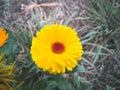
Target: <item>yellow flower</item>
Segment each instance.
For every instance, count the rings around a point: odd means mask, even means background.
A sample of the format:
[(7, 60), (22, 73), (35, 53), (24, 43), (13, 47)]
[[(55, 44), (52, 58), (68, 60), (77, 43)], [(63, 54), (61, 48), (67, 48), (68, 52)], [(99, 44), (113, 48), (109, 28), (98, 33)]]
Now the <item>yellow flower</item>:
[(0, 47), (1, 47), (5, 44), (6, 40), (8, 37), (8, 35), (4, 29), (0, 28)]
[(38, 67), (44, 69), (42, 70), (47, 71), (52, 74), (57, 74), (64, 73), (67, 71), (65, 70), (71, 71), (78, 65), (77, 60), (80, 60), (83, 53), (82, 45), (78, 36), (77, 35), (77, 34), (72, 28), (65, 26), (57, 24), (54, 24), (49, 26), (47, 25), (41, 29), (41, 30), (37, 32), (36, 36), (32, 38), (32, 42), (31, 51), (30, 50), (33, 60)]
[(16, 90), (14, 88), (9, 85), (13, 82), (15, 82), (15, 80), (12, 80), (13, 76), (13, 72), (14, 64), (16, 63), (14, 63), (11, 65), (5, 65), (5, 64), (7, 60), (2, 60), (2, 58), (3, 54), (0, 54), (0, 90)]

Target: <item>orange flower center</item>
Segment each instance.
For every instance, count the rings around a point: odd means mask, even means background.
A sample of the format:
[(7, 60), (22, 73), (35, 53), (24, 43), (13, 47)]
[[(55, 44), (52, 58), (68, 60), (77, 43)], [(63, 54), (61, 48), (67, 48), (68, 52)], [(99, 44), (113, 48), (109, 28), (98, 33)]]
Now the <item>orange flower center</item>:
[(51, 48), (53, 53), (60, 54), (64, 52), (65, 51), (65, 47), (63, 43), (57, 42), (56, 42), (52, 44)]

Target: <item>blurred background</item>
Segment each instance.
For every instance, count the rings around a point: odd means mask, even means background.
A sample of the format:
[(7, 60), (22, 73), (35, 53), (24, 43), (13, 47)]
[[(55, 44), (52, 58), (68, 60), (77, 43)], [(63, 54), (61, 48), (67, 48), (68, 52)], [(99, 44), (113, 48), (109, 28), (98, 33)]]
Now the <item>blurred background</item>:
[[(35, 32), (45, 25), (48, 24), (58, 23), (70, 26), (77, 31), (83, 45), (84, 53), (82, 60), (79, 62), (82, 67), (82, 71), (81, 69), (79, 73), (77, 73), (78, 77), (79, 77), (83, 78), (81, 82), (83, 83), (80, 85), (85, 87), (84, 89), (80, 88), (76, 89), (77, 88), (73, 88), (73, 90), (120, 90), (120, 1), (118, 0), (0, 0), (0, 27), (2, 27), (13, 34), (15, 38), (15, 40), (10, 40), (11, 43), (15, 42), (14, 43), (14, 49), (13, 47), (11, 51), (6, 50), (7, 53), (6, 56), (10, 54), (12, 51), (11, 60), (12, 63), (12, 60), (17, 60), (16, 69), (17, 67), (18, 71), (22, 68), (26, 68), (26, 67), (31, 65), (28, 57), (31, 44), (31, 37), (35, 35)], [(34, 81), (38, 79), (33, 78), (33, 76), (29, 76), (31, 77), (26, 78), (26, 84), (32, 77)], [(72, 82), (73, 77), (71, 75), (69, 82)], [(20, 81), (18, 78), (22, 76), (17, 75), (16, 80)], [(90, 83), (91, 85), (90, 86), (85, 83)], [(43, 73), (42, 76), (40, 73), (40, 77), (42, 77)], [(27, 74), (32, 72), (32, 71), (27, 73)], [(20, 89), (23, 90), (25, 89)], [(58, 90), (60, 89), (55, 89)]]

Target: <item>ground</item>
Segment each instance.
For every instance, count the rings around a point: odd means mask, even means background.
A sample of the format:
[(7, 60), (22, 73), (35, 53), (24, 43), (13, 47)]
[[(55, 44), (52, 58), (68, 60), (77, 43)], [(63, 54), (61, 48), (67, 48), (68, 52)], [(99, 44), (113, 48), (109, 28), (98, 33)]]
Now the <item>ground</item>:
[[(105, 89), (107, 84), (108, 85), (115, 88), (115, 90), (119, 90), (120, 80), (119, 82), (120, 76), (120, 63), (119, 50), (119, 46), (114, 45), (110, 47), (106, 48), (104, 48), (105, 45), (114, 44), (118, 44), (118, 42), (112, 38), (110, 38), (111, 33), (107, 34), (101, 34), (101, 31), (99, 31), (99, 27), (97, 26), (101, 24), (101, 20), (95, 21), (94, 22), (95, 18), (94, 16), (89, 10), (91, 6), (91, 1), (87, 0), (1, 0), (0, 3), (0, 26), (6, 29), (6, 30), (10, 30), (25, 47), (24, 48), (28, 47), (27, 46), (25, 42), (21, 40), (21, 36), (17, 36), (17, 31), (18, 33), (21, 27), (25, 33), (30, 34), (31, 32), (30, 33), (31, 29), (34, 35), (39, 28), (46, 24), (50, 24), (55, 23), (65, 24), (72, 27), (73, 28), (78, 32), (78, 36), (84, 41), (83, 43), (84, 49), (86, 52), (83, 57), (85, 57), (85, 59), (79, 63), (85, 67), (87, 71), (86, 72), (81, 74), (82, 73), (78, 74), (86, 79), (85, 80), (91, 83), (92, 83), (92, 85), (89, 90), (113, 90), (111, 89)], [(21, 51), (18, 55), (18, 59), (22, 57), (23, 62), (24, 61), (26, 60), (24, 56), (25, 52), (27, 51)], [(108, 27), (109, 28), (111, 28), (113, 23), (112, 24), (112, 19)], [(89, 40), (89, 38), (92, 38), (87, 44), (85, 40), (83, 39)], [(119, 4), (119, 0), (118, 2), (116, 1), (117, 4)], [(99, 55), (101, 54), (107, 54), (105, 55)], [(88, 35), (88, 32), (90, 36), (85, 36)], [(119, 53), (114, 53), (114, 52), (118, 52)], [(94, 37), (91, 36), (95, 35), (94, 36)], [(97, 23), (92, 23), (95, 22)], [(100, 53), (103, 52), (105, 53)]]

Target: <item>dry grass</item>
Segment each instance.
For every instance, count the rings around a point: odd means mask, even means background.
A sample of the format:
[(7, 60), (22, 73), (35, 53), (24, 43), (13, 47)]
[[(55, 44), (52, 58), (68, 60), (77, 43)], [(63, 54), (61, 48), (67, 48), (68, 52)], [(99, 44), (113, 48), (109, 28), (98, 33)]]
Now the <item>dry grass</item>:
[(100, 34), (98, 24), (93, 23), (91, 22), (95, 20), (93, 16), (94, 15), (89, 12), (90, 4), (90, 0), (45, 0), (47, 1), (41, 0), (32, 0), (31, 2), (28, 0), (24, 1), (24, 0), (19, 1), (15, 0), (8, 3), (11, 5), (8, 5), (4, 2), (3, 6), (0, 6), (1, 13), (0, 22), (0, 26), (5, 28), (8, 30), (12, 31), (12, 32), (20, 43), (23, 48), (22, 48), (21, 52), (18, 53), (17, 60), (21, 60), (24, 62), (28, 61), (27, 60), (25, 56), (25, 54), (29, 52), (29, 46), (27, 42), (20, 36), (19, 32), (21, 31), (28, 35), (28, 37), (30, 37), (34, 35), (36, 31), (42, 27), (46, 24), (58, 23), (63, 24), (70, 26), (75, 29), (83, 42), (85, 52), (84, 56), (83, 61), (79, 62), (86, 68), (87, 71), (79, 75), (83, 77), (89, 82), (93, 83), (93, 85), (90, 90), (104, 90), (106, 85), (110, 85), (119, 89), (118, 84), (118, 83), (108, 80), (110, 78), (106, 78), (105, 74), (108, 75), (114, 75), (115, 77), (119, 77), (117, 73), (117, 75), (114, 74), (116, 74), (115, 70), (118, 70), (118, 63), (120, 63), (118, 59), (120, 57), (113, 57), (113, 53), (114, 49), (108, 49), (103, 46), (107, 44), (110, 36), (107, 34), (103, 36)]

